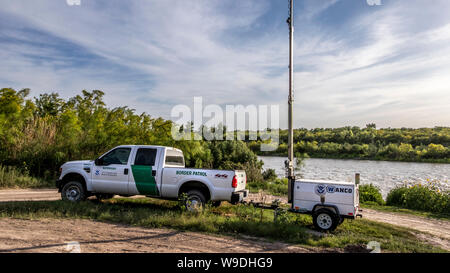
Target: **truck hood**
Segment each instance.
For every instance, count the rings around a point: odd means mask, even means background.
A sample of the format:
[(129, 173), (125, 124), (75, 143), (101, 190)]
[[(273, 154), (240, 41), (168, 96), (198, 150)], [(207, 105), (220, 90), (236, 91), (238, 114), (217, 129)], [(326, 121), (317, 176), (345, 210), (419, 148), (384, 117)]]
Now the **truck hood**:
[(78, 165), (78, 166), (89, 165), (90, 165), (94, 162), (91, 160), (80, 160), (78, 161), (69, 161), (65, 163), (64, 163), (62, 167)]

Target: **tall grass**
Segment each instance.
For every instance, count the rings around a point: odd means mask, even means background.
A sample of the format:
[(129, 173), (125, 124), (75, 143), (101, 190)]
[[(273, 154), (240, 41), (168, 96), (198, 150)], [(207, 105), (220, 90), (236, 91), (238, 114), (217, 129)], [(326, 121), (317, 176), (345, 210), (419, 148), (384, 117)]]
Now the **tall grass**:
[(29, 176), (27, 172), (19, 169), (19, 168), (11, 166), (4, 166), (0, 165), (0, 188), (38, 188), (49, 187), (53, 186), (53, 182), (49, 180), (41, 179)]

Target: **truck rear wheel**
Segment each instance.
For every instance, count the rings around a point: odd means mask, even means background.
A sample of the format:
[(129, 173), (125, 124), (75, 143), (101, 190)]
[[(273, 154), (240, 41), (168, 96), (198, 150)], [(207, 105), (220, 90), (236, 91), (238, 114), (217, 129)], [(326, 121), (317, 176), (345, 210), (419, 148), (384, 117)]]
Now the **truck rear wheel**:
[(76, 181), (71, 181), (67, 183), (62, 187), (61, 194), (62, 200), (74, 202), (77, 202), (86, 200), (86, 192), (83, 186), (80, 182)]
[(339, 223), (339, 219), (335, 213), (327, 209), (319, 209), (313, 213), (313, 223), (316, 229), (320, 231), (331, 231), (335, 230)]
[(186, 210), (193, 212), (197, 212), (203, 208), (206, 202), (206, 200), (204, 196), (200, 191), (196, 190), (191, 190), (186, 193), (187, 197), (185, 203)]

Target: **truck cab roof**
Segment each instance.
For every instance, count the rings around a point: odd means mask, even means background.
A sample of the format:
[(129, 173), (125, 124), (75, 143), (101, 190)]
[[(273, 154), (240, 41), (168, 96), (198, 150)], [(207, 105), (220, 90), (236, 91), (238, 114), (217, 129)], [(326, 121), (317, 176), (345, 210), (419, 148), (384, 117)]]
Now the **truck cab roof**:
[(153, 145), (136, 145), (132, 144), (134, 145), (120, 145), (114, 148), (125, 147), (131, 147), (129, 148), (135, 147), (152, 148), (164, 148), (172, 150), (174, 150), (182, 152), (180, 149), (172, 147), (167, 146)]

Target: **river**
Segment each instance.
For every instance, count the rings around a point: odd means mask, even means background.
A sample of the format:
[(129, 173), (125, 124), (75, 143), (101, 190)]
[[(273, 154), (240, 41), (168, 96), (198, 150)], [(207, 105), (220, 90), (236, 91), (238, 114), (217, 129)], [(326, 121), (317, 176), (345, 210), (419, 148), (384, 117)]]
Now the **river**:
[[(440, 181), (444, 189), (450, 189), (450, 164), (397, 162), (364, 160), (321, 159), (313, 158), (308, 158), (304, 160), (304, 165), (300, 171), (304, 179), (319, 179), (345, 181), (354, 181), (355, 173), (361, 173), (361, 184), (365, 184), (372, 183), (380, 188), (384, 198), (391, 189), (404, 184), (405, 182), (414, 183), (419, 182), (428, 184), (427, 180), (432, 181)], [(276, 173), (279, 177), (284, 177), (284, 161), (288, 158), (273, 156), (258, 156), (264, 163), (264, 169), (270, 168), (275, 169)]]

